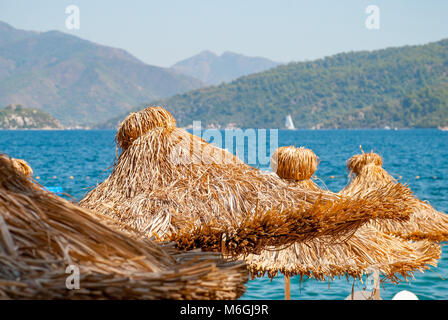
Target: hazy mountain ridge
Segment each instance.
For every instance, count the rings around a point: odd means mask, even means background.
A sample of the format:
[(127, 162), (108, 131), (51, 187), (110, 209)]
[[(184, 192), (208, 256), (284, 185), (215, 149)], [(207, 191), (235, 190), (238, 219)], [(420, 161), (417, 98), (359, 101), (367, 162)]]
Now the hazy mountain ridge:
[(0, 105), (21, 104), (48, 112), (65, 124), (90, 124), (104, 121), (112, 116), (121, 114), (141, 103), (202, 87), (203, 83), (194, 78), (176, 73), (169, 69), (147, 65), (124, 50), (104, 46), (56, 31), (42, 32), (42, 33), (18, 30), (0, 21)]
[(242, 76), (266, 70), (279, 65), (280, 63), (261, 57), (250, 57), (228, 51), (219, 56), (210, 51), (204, 51), (196, 55), (172, 65), (172, 69), (176, 72), (194, 77), (209, 85), (217, 85), (223, 82), (229, 82)]
[[(175, 116), (180, 126), (190, 126), (194, 120), (201, 120), (204, 126), (225, 127), (230, 125), (240, 127), (283, 128), (286, 115), (290, 114), (297, 128), (330, 128), (425, 127), (447, 126), (448, 122), (447, 100), (448, 96), (448, 39), (424, 45), (390, 48), (379, 50), (343, 53), (312, 61), (291, 63), (241, 77), (231, 82), (209, 87), (203, 87), (204, 83), (192, 77), (180, 74), (172, 68), (161, 68), (147, 65), (124, 50), (102, 46), (58, 31), (40, 32), (18, 30), (0, 21), (0, 105), (21, 104), (33, 109), (42, 109), (61, 121), (66, 126), (93, 126), (103, 128), (115, 127), (128, 113), (150, 103), (166, 106)], [(222, 68), (222, 60), (229, 59), (230, 63), (224, 70), (238, 70), (236, 61), (243, 59), (246, 66), (255, 59), (228, 52), (218, 56), (209, 51), (177, 63), (177, 67), (191, 68), (200, 77), (206, 77), (210, 75), (217, 57)]]
[(39, 34), (38, 32), (32, 31), (28, 31), (16, 29), (11, 26), (8, 24), (0, 21), (0, 46), (1, 46), (22, 40), (29, 37), (34, 36)]

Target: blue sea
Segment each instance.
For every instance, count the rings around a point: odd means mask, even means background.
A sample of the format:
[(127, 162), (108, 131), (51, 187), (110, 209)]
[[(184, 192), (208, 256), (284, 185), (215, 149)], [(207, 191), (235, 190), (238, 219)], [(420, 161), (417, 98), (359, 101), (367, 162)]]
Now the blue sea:
[[(448, 132), (429, 130), (300, 130), (294, 131), (280, 130), (278, 134), (279, 146), (288, 145), (304, 146), (312, 149), (321, 159), (316, 175), (320, 178), (320, 184), (333, 191), (339, 191), (347, 182), (346, 160), (353, 155), (360, 153), (360, 146), (366, 151), (374, 151), (383, 156), (385, 169), (402, 182), (408, 184), (420, 199), (427, 200), (438, 210), (448, 213)], [(115, 131), (0, 131), (0, 151), (14, 157), (24, 159), (30, 163), (34, 171), (34, 175), (42, 185), (49, 187), (62, 187), (64, 192), (77, 199), (82, 198), (85, 193), (107, 177), (116, 158), (116, 150), (114, 140)], [(390, 299), (401, 290), (413, 291), (420, 299), (448, 299), (448, 252), (445, 246), (438, 268), (433, 268), (422, 274), (416, 274), (414, 279), (399, 285), (385, 284), (381, 292), (382, 299)], [(348, 282), (345, 278), (323, 283), (308, 279), (301, 282), (297, 276), (291, 279), (291, 299), (343, 299), (349, 295), (352, 289), (353, 281)], [(284, 299), (284, 279), (280, 276), (271, 281), (268, 277), (248, 281), (246, 294), (241, 299)], [(358, 281), (354, 285), (357, 291), (365, 286)], [(268, 166), (259, 166), (263, 169), (269, 170)]]

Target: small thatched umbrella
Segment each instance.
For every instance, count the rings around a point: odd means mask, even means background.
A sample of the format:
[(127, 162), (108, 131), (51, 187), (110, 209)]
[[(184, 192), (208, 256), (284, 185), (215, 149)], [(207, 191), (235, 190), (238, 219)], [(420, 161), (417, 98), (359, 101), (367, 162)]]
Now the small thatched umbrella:
[[(284, 273), (286, 284), (284, 288), (288, 288), (289, 277), (296, 275), (311, 277), (318, 280), (324, 280), (342, 276), (360, 278), (365, 274), (377, 270), (394, 283), (399, 283), (398, 275), (402, 275), (405, 279), (415, 271), (428, 269), (430, 265), (436, 266), (441, 253), (440, 247), (428, 241), (422, 241), (415, 243), (382, 233), (371, 225), (361, 226), (348, 240), (329, 244), (325, 239), (317, 238), (305, 243), (296, 243), (282, 250), (265, 250), (259, 255), (250, 255), (245, 258), (253, 277), (266, 274), (272, 278), (279, 272)], [(271, 165), (278, 176), (289, 181), (292, 186), (314, 190), (320, 189), (311, 179), (317, 169), (318, 159), (312, 150), (301, 147), (297, 148), (291, 146), (278, 148), (274, 153)], [(287, 299), (290, 293), (286, 292)]]
[(117, 130), (116, 141), (122, 151), (110, 176), (93, 190), (80, 202), (82, 206), (111, 217), (140, 231), (149, 236), (174, 240), (182, 248), (204, 248), (234, 255), (257, 252), (269, 245), (279, 245), (308, 240), (318, 236), (340, 237), (355, 230), (366, 221), (385, 218), (406, 219), (408, 214), (405, 210), (398, 210), (397, 203), (408, 191), (400, 185), (361, 197), (354, 196), (348, 197), (294, 188), (280, 178), (263, 174), (258, 170), (245, 164), (229, 152), (216, 147), (176, 126), (173, 116), (161, 107), (149, 107), (127, 117)]
[[(114, 220), (103, 219), (112, 229), (102, 224), (94, 213), (74, 205), (63, 199), (43, 190), (35, 183), (16, 170), (13, 162), (4, 156), (0, 156), (0, 299), (146, 299), (236, 299), (244, 293), (244, 284), (248, 279), (248, 272), (243, 263), (223, 261), (217, 254), (202, 252), (177, 252), (172, 248), (163, 248), (149, 240), (138, 241), (115, 229), (120, 227)], [(79, 290), (70, 290), (66, 287), (67, 277), (66, 269), (70, 264), (79, 268), (80, 286)], [(135, 238), (139, 237), (137, 231), (127, 230)]]
[[(378, 225), (381, 231), (407, 239), (416, 240), (427, 239), (438, 242), (444, 241), (448, 241), (448, 215), (436, 210), (428, 203), (420, 200), (414, 196), (402, 204), (412, 209), (413, 213), (408, 221), (404, 222), (384, 221), (379, 222)], [(370, 192), (371, 190), (383, 188), (386, 185), (398, 183), (382, 166), (383, 162), (381, 156), (372, 152), (352, 156), (347, 162), (347, 166), (351, 174), (351, 182), (339, 193), (345, 195), (350, 195)]]

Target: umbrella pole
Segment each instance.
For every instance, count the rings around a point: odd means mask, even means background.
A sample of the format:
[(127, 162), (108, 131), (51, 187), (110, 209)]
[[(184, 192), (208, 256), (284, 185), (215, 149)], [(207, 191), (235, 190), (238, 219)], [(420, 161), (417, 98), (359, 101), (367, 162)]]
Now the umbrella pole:
[(380, 300), (380, 293), (379, 276), (379, 272), (380, 271), (376, 270), (373, 272), (374, 288), (374, 300)]
[(290, 300), (290, 280), (289, 276), (286, 276), (285, 274), (285, 300)]

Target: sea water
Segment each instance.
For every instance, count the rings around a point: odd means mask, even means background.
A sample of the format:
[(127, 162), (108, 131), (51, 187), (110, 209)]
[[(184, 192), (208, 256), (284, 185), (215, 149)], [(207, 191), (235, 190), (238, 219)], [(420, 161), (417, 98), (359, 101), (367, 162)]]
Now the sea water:
[[(384, 158), (384, 168), (402, 183), (408, 184), (419, 199), (427, 200), (437, 209), (443, 212), (448, 212), (448, 132), (429, 130), (281, 130), (278, 134), (278, 146), (291, 145), (310, 147), (319, 157), (320, 163), (316, 174), (320, 185), (336, 192), (343, 188), (347, 182), (346, 160), (353, 155), (360, 153), (360, 145), (365, 152), (373, 150)], [(0, 151), (14, 157), (24, 159), (29, 162), (34, 171), (34, 176), (43, 185), (49, 187), (62, 187), (64, 192), (79, 200), (86, 192), (105, 179), (109, 175), (117, 155), (114, 139), (114, 131), (95, 131), (0, 131)], [(416, 274), (414, 279), (399, 285), (385, 283), (380, 293), (383, 299), (391, 299), (395, 293), (405, 289), (413, 292), (421, 299), (448, 299), (448, 249), (443, 246), (443, 253), (438, 267)], [(340, 279), (329, 282), (319, 282), (309, 279), (301, 280), (295, 276), (291, 280), (291, 299), (343, 299), (349, 295), (354, 285), (355, 290), (361, 290), (366, 285), (354, 280)], [(241, 299), (284, 299), (284, 279), (280, 276), (273, 279), (264, 278), (248, 281), (246, 294)], [(262, 169), (269, 170), (269, 165), (254, 164)], [(250, 148), (246, 148), (245, 157), (247, 159)]]

